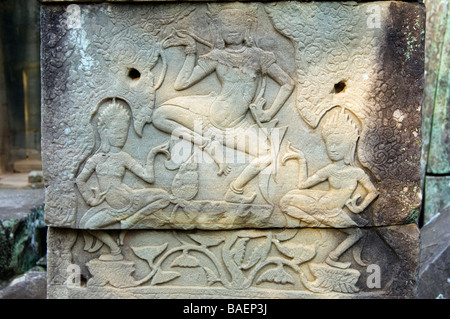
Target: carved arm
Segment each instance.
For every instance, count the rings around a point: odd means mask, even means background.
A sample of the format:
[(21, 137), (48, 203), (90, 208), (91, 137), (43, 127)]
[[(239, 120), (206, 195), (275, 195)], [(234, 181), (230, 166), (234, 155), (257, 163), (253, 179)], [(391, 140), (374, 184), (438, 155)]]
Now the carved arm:
[(76, 184), (83, 198), (89, 206), (96, 206), (103, 202), (104, 198), (104, 193), (99, 194), (98, 189), (94, 188), (88, 188), (87, 182), (92, 174), (94, 173), (98, 162), (95, 158), (90, 158), (86, 163), (83, 169), (76, 179)]
[(165, 48), (175, 46), (185, 46), (185, 50), (186, 56), (183, 66), (180, 71), (174, 84), (174, 89), (178, 91), (186, 89), (198, 82), (213, 71), (207, 72), (201, 67), (196, 64), (196, 42), (192, 36), (186, 31), (176, 31), (163, 40), (163, 47)]
[(157, 154), (160, 153), (164, 154), (170, 160), (169, 146), (169, 142), (160, 145), (152, 148), (148, 154), (146, 162), (145, 168), (134, 159), (130, 156), (128, 160), (127, 168), (137, 176), (146, 182), (150, 184), (154, 184), (154, 160)]
[(278, 112), (284, 104), (294, 90), (295, 84), (292, 78), (277, 65), (278, 64), (273, 63), (268, 70), (268, 75), (280, 85), (279, 90), (272, 104), (269, 108), (265, 109), (259, 118), (261, 122), (266, 122), (271, 120)]
[(350, 211), (356, 214), (360, 213), (366, 209), (378, 196), (379, 194), (375, 187), (367, 175), (363, 172), (363, 176), (358, 180), (367, 191), (368, 193), (360, 204), (357, 203), (361, 196), (359, 195), (349, 199), (346, 204)]

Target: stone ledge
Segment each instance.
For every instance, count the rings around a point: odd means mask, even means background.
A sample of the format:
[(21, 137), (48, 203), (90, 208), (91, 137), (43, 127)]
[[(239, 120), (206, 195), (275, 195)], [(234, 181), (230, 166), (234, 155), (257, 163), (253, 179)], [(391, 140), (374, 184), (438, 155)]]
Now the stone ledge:
[(45, 271), (36, 269), (37, 270), (32, 269), (24, 274), (15, 278), (4, 288), (0, 290), (0, 299), (46, 299), (46, 295), (47, 289), (46, 285), (47, 277)]

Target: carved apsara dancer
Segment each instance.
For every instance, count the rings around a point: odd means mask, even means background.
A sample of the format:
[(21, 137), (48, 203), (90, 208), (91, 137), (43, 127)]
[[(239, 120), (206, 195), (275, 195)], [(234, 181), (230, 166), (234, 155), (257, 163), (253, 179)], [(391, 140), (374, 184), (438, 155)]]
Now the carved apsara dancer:
[[(124, 105), (124, 101), (115, 99), (103, 103), (107, 104), (99, 116), (97, 126), (100, 136), (101, 144), (96, 153), (89, 157), (77, 177), (76, 182), (79, 190), (86, 202), (91, 207), (81, 219), (79, 227), (86, 229), (101, 229), (120, 222), (122, 228), (130, 228), (143, 218), (163, 208), (167, 207), (170, 203), (170, 196), (168, 192), (162, 189), (156, 188), (132, 189), (122, 181), (127, 170), (131, 172), (149, 184), (154, 183), (154, 169), (153, 164), (155, 156), (160, 152), (169, 158), (168, 143), (153, 148), (149, 153), (145, 168), (129, 154), (122, 149), (127, 139), (130, 122), (130, 116)], [(110, 247), (112, 254), (100, 256), (100, 260), (119, 260), (123, 259), (120, 248), (110, 235), (101, 231), (91, 231), (91, 235), (98, 238), (103, 243)], [(94, 174), (98, 183), (98, 188), (92, 188), (88, 187), (88, 181)], [(92, 242), (92, 238), (86, 238), (86, 247)]]
[[(247, 116), (252, 107), (252, 114), (258, 118), (259, 123), (270, 121), (284, 104), (294, 89), (294, 82), (287, 73), (278, 66), (273, 53), (265, 51), (255, 46), (249, 36), (251, 23), (248, 13), (235, 7), (218, 10), (210, 15), (214, 16), (215, 25), (220, 35), (214, 45), (212, 50), (196, 59), (196, 41), (188, 32), (176, 31), (163, 42), (164, 46), (184, 46), (186, 58), (174, 85), (175, 90), (185, 90), (215, 72), (221, 85), (220, 92), (202, 96), (180, 96), (167, 101), (155, 110), (153, 116), (153, 123), (155, 127), (170, 134), (174, 134), (198, 146), (212, 157), (219, 167), (218, 175), (227, 175), (230, 169), (224, 160), (221, 148), (225, 146), (242, 152), (251, 156), (251, 161), (231, 184), (225, 195), (225, 200), (240, 203), (252, 203), (256, 197), (255, 193), (244, 194), (244, 187), (264, 169), (272, 163), (270, 144), (265, 134), (259, 134), (257, 123), (249, 121)], [(261, 78), (267, 75), (280, 85), (279, 89), (271, 106), (265, 109), (263, 108), (266, 102), (262, 96), (256, 97)], [(198, 132), (198, 123), (202, 123)]]
[[(341, 268), (348, 268), (351, 264), (337, 261), (341, 255), (361, 239), (362, 233), (357, 224), (343, 208), (347, 207), (352, 214), (358, 214), (365, 210), (372, 201), (378, 196), (378, 192), (368, 176), (363, 169), (356, 167), (354, 163), (357, 144), (359, 137), (359, 130), (342, 108), (341, 111), (335, 113), (324, 125), (322, 132), (322, 136), (325, 142), (327, 153), (332, 162), (308, 177), (307, 162), (304, 153), (288, 144), (288, 151), (282, 159), (283, 164), (290, 159), (297, 158), (299, 165), (299, 174), (298, 189), (288, 192), (280, 201), (281, 211), (299, 220), (309, 227), (324, 227), (338, 228), (349, 236), (331, 252), (325, 260), (329, 265)], [(354, 196), (355, 190), (360, 184), (368, 192), (359, 204), (360, 195)], [(313, 190), (309, 188), (327, 180), (329, 184), (329, 190)], [(362, 263), (357, 254), (355, 258), (358, 263)]]

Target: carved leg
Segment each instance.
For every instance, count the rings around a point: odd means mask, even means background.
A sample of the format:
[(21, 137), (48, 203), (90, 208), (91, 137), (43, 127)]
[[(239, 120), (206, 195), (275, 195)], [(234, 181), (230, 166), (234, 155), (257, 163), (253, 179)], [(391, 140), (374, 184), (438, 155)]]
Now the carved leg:
[[(86, 213), (83, 217), (80, 223), (81, 227), (89, 229), (94, 229), (104, 227), (118, 222), (115, 218), (101, 210), (97, 207), (94, 207)], [(89, 234), (95, 237), (101, 242), (109, 247), (111, 254), (100, 255), (100, 259), (107, 261), (118, 260), (122, 260), (123, 258), (120, 247), (118, 246), (116, 242), (108, 233), (102, 231), (98, 231), (86, 230)], [(92, 246), (92, 243), (88, 236), (84, 236), (89, 240), (85, 244), (85, 248), (87, 248), (87, 251), (92, 252), (96, 251), (101, 248), (102, 245), (98, 245), (98, 241), (95, 246)]]
[(107, 213), (106, 210), (108, 208), (98, 206), (90, 209), (81, 219), (80, 224), (80, 228), (91, 229), (97, 229), (106, 227), (118, 222), (118, 220), (113, 216)]
[(299, 219), (302, 224), (300, 224), (301, 226), (314, 227), (318, 227), (322, 225), (321, 223), (311, 216), (300, 209), (294, 206), (289, 206), (283, 210), (283, 212), (294, 218)]
[(234, 136), (234, 138), (226, 140), (226, 146), (233, 147), (237, 150), (245, 153), (253, 157), (251, 161), (244, 169), (241, 173), (230, 185), (229, 189), (225, 195), (225, 200), (232, 202), (245, 203), (249, 203), (253, 202), (257, 194), (253, 192), (247, 195), (243, 195), (243, 188), (263, 170), (269, 166), (272, 162), (272, 157), (269, 143), (267, 139), (267, 136), (261, 133), (254, 127), (251, 127), (238, 136)]
[(100, 260), (105, 261), (116, 261), (123, 260), (124, 257), (121, 253), (121, 249), (114, 239), (106, 232), (102, 231), (89, 231), (90, 233), (110, 248), (110, 254), (102, 254), (99, 258)]
[(311, 214), (317, 207), (318, 198), (323, 195), (323, 191), (317, 191), (305, 190), (293, 190), (287, 193), (280, 201), (280, 207), (281, 211), (293, 217), (298, 219), (306, 225), (303, 226), (314, 227), (319, 227), (323, 224), (311, 215)]
[(162, 209), (166, 207), (170, 204), (170, 196), (165, 190), (159, 189), (145, 189), (134, 191), (134, 195), (139, 197), (139, 202), (137, 208), (135, 212), (130, 212), (131, 216), (121, 221), (121, 228), (128, 228), (130, 229), (137, 225), (141, 220)]
[(249, 182), (258, 175), (258, 174), (272, 163), (272, 159), (270, 155), (266, 155), (261, 157), (253, 159), (245, 169), (241, 173), (233, 183), (237, 189), (241, 189)]
[(253, 192), (247, 195), (243, 195), (243, 188), (264, 169), (271, 164), (272, 160), (270, 155), (266, 155), (258, 158), (253, 159), (245, 169), (241, 173), (230, 185), (229, 189), (225, 195), (225, 200), (232, 202), (245, 203), (249, 203), (253, 202), (257, 194)]
[(225, 163), (222, 148), (223, 144), (218, 141), (213, 141), (208, 137), (203, 136), (203, 128), (197, 116), (188, 110), (178, 106), (166, 104), (168, 105), (163, 105), (154, 111), (153, 116), (153, 123), (155, 127), (162, 131), (182, 139), (190, 142), (206, 152), (212, 158), (219, 168), (218, 175), (228, 175), (230, 171), (230, 167)]
[(350, 267), (351, 263), (349, 262), (346, 263), (337, 261), (341, 255), (361, 239), (362, 235), (362, 231), (358, 228), (341, 229), (341, 231), (349, 235), (343, 242), (342, 242), (332, 251), (329, 254), (325, 261), (328, 265), (344, 269)]
[(208, 144), (209, 140), (204, 138), (201, 134), (195, 132), (195, 115), (187, 109), (173, 105), (162, 105), (153, 112), (152, 121), (155, 127), (160, 130), (169, 134), (175, 135), (181, 138), (199, 146), (199, 147), (204, 148)]

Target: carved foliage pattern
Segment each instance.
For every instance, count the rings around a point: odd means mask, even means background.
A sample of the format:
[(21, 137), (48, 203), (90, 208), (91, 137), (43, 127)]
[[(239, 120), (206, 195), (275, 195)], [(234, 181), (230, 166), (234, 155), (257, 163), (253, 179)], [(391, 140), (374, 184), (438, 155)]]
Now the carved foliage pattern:
[[(371, 106), (364, 103), (364, 91), (359, 89), (361, 83), (370, 83), (372, 77), (373, 67), (376, 56), (377, 39), (374, 31), (361, 32), (361, 28), (365, 29), (366, 17), (359, 6), (348, 6), (338, 3), (309, 3), (287, 2), (265, 7), (275, 26), (280, 32), (292, 40), (296, 49), (295, 56), (298, 87), (296, 102), (296, 106), (303, 119), (312, 127), (316, 127), (324, 113), (334, 106), (342, 103), (362, 120), (366, 119)], [(334, 85), (341, 81), (346, 82), (347, 89), (340, 95), (333, 95)]]
[[(215, 234), (195, 233), (179, 234), (174, 232), (174, 236), (179, 244), (167, 243), (148, 245), (130, 246), (133, 254), (148, 264), (148, 271), (141, 279), (135, 279), (129, 274), (133, 263), (129, 260), (117, 262), (102, 262), (97, 259), (91, 259), (87, 264), (92, 277), (87, 281), (87, 286), (104, 286), (109, 285), (119, 288), (143, 286), (171, 286), (173, 281), (177, 279), (190, 281), (190, 286), (196, 286), (187, 278), (183, 278), (181, 269), (203, 269), (203, 275), (201, 280), (206, 280), (207, 286), (222, 287), (228, 289), (240, 290), (252, 287), (262, 287), (264, 283), (274, 285), (281, 289), (294, 289), (299, 282), (306, 290), (319, 293), (335, 292), (348, 293), (354, 293), (360, 291), (356, 285), (361, 273), (355, 269), (339, 269), (314, 260), (324, 242), (319, 240), (309, 244), (300, 244), (295, 240), (291, 240), (298, 234), (298, 230), (293, 229), (277, 233), (267, 232), (260, 233), (242, 230), (219, 236)], [(308, 279), (302, 265), (308, 264), (315, 279)]]
[[(41, 19), (47, 27), (41, 31), (43, 42), (47, 44), (42, 47), (42, 93), (43, 115), (42, 124), (43, 128), (43, 149), (47, 150), (42, 154), (47, 181), (58, 181), (61, 186), (59, 193), (46, 191), (46, 211), (52, 210), (51, 218), (63, 224), (70, 224), (73, 220), (75, 210), (73, 190), (69, 182), (74, 176), (74, 165), (73, 158), (77, 156), (77, 148), (70, 148), (69, 144), (74, 144), (74, 139), (67, 136), (79, 133), (83, 136), (83, 132), (72, 132), (68, 127), (72, 125), (74, 118), (70, 116), (70, 111), (65, 119), (55, 110), (64, 108), (67, 102), (66, 95), (69, 83), (71, 62), (69, 58), (75, 53), (75, 43), (69, 43), (67, 39), (69, 28), (62, 17), (65, 13), (64, 8), (42, 11)], [(57, 168), (64, 167), (72, 167), (72, 171), (68, 170), (62, 172)], [(73, 156), (66, 156), (67, 152)], [(49, 215), (45, 215), (48, 221)]]
[[(373, 4), (361, 4), (356, 6), (334, 3), (300, 4), (294, 2), (266, 6), (266, 10), (279, 31), (291, 39), (296, 47), (297, 80), (300, 87), (297, 91), (297, 109), (304, 120), (313, 127), (317, 126), (324, 111), (341, 102), (359, 117), (362, 127), (358, 153), (358, 158), (361, 164), (370, 169), (379, 184), (380, 198), (386, 199), (376, 203), (378, 215), (374, 217), (374, 222), (390, 220), (389, 212), (403, 205), (411, 208), (403, 209), (403, 217), (407, 217), (420, 203), (420, 151), (421, 139), (420, 94), (423, 84), (423, 18), (412, 21), (421, 16), (420, 12), (424, 8), (415, 7), (408, 15), (394, 3), (390, 5), (380, 28), (368, 28), (367, 21)], [(334, 95), (329, 94), (333, 89), (332, 84), (343, 80), (346, 85), (345, 91)], [(325, 25), (327, 32), (317, 29), (316, 25)], [(359, 91), (357, 87), (366, 88)]]

